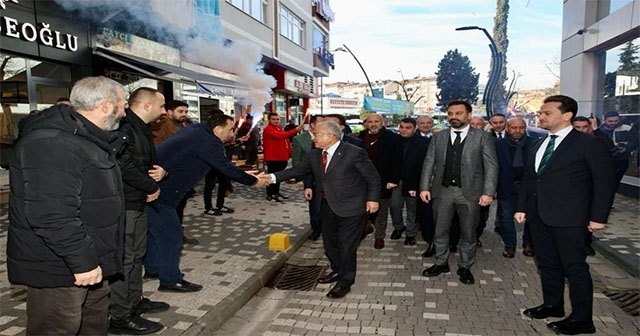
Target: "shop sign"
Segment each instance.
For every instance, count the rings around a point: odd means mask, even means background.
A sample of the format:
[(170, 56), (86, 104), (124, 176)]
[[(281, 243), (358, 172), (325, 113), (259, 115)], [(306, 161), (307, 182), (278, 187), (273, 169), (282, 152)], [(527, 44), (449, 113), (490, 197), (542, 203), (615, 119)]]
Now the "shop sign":
[(286, 89), (292, 91), (301, 93), (307, 95), (311, 93), (312, 88), (310, 84), (305, 82), (305, 76), (296, 74), (290, 71), (286, 71)]
[(369, 96), (365, 96), (363, 110), (375, 111), (381, 113), (388, 113), (409, 115), (413, 111), (414, 107), (414, 103), (401, 100), (397, 100), (380, 98)]
[[(77, 51), (78, 47), (78, 37), (75, 35), (67, 34), (54, 29), (48, 24), (44, 22), (35, 23), (27, 22), (21, 22), (14, 18), (3, 15), (0, 19), (0, 34), (6, 37), (20, 39), (29, 42), (36, 42), (43, 45), (69, 51)], [(0, 8), (5, 11), (7, 2), (18, 4), (18, 0), (0, 0)]]
[(96, 46), (124, 54), (129, 55), (179, 67), (180, 65), (180, 52), (179, 50), (157, 42), (145, 39), (129, 33), (123, 32), (107, 27), (98, 27), (95, 42)]

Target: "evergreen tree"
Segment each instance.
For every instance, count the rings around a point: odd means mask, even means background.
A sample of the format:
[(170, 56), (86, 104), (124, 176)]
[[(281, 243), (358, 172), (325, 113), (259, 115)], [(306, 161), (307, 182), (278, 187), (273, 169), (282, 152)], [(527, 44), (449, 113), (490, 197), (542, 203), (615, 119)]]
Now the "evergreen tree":
[(438, 70), (435, 74), (437, 75), (437, 85), (440, 91), (436, 96), (440, 105), (446, 106), (451, 100), (463, 100), (475, 105), (478, 98), (478, 83), (479, 75), (475, 73), (475, 68), (473, 68), (467, 56), (463, 56), (457, 49), (448, 51), (438, 65)]
[(496, 13), (494, 20), (493, 36), (498, 52), (502, 54), (502, 58), (503, 62), (501, 72), (495, 89), (493, 98), (497, 101), (503, 100), (507, 95), (505, 85), (507, 78), (507, 58), (506, 56), (509, 42), (507, 36), (507, 29), (509, 6), (509, 0), (497, 0)]
[(619, 55), (619, 64), (618, 71), (640, 71), (640, 61), (638, 55), (638, 51), (640, 47), (633, 44), (633, 41), (630, 41), (621, 49), (621, 53)]

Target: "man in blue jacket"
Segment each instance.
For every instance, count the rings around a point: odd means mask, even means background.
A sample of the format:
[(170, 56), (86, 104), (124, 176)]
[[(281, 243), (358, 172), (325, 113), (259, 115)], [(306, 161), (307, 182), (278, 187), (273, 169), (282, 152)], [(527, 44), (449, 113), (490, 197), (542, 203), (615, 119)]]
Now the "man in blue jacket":
[(158, 164), (166, 170), (168, 176), (158, 184), (162, 192), (157, 200), (147, 208), (149, 221), (147, 253), (144, 264), (147, 275), (157, 275), (160, 281), (158, 291), (175, 292), (193, 292), (201, 290), (203, 286), (184, 280), (179, 268), (179, 262), (182, 244), (183, 230), (175, 209), (177, 205), (187, 192), (213, 168), (232, 179), (246, 185), (261, 187), (267, 183), (233, 165), (225, 156), (224, 142), (233, 137), (233, 118), (222, 113), (213, 113), (207, 121), (190, 125), (163, 142), (157, 147)]

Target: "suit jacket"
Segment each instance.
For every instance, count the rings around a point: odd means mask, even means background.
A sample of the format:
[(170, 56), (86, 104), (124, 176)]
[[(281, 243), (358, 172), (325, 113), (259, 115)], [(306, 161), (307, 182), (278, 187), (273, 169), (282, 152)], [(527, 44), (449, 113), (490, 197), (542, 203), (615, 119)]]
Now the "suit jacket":
[[(282, 181), (311, 172), (316, 183), (313, 193), (317, 196), (324, 190), (326, 200), (334, 213), (341, 217), (349, 217), (363, 214), (366, 209), (365, 204), (368, 200), (378, 202), (380, 198), (380, 178), (375, 168), (369, 159), (365, 150), (346, 143), (340, 142), (327, 168), (326, 173), (322, 173), (322, 150), (317, 148), (311, 150), (303, 162), (294, 167), (274, 174), (277, 181)], [(318, 203), (318, 212), (322, 197), (314, 197), (314, 201)]]
[(431, 139), (420, 135), (416, 132), (411, 138), (403, 138), (403, 149), (401, 174), (402, 186), (402, 193), (404, 196), (408, 196), (408, 190), (418, 191), (420, 182), (421, 173), (428, 146)]
[[(401, 144), (401, 136), (383, 127), (379, 138), (376, 158), (374, 164), (381, 178), (381, 198), (387, 199), (391, 197), (393, 189), (387, 189), (385, 184), (390, 183), (398, 184), (400, 180), (401, 158), (401, 152), (400, 148)], [(369, 131), (365, 130), (359, 134), (360, 140), (364, 139), (364, 134)]]
[(617, 185), (613, 160), (603, 140), (595, 136), (572, 130), (556, 149), (541, 174), (537, 174), (534, 169), (536, 153), (544, 139), (540, 139), (532, 145), (524, 172), (523, 183), (518, 202), (517, 211), (526, 213), (529, 217), (536, 212), (544, 224), (555, 227), (566, 227), (587, 226), (590, 221), (606, 223), (613, 201)]
[[(477, 201), (481, 195), (494, 195), (496, 190), (498, 171), (497, 158), (495, 148), (495, 139), (489, 133), (470, 127), (464, 142), (461, 165), (461, 172), (462, 190), (465, 198), (470, 201)], [(444, 130), (433, 135), (423, 166), (420, 187), (420, 191), (430, 191), (432, 198), (436, 198), (443, 187), (442, 183), (448, 144), (450, 143), (450, 130)]]

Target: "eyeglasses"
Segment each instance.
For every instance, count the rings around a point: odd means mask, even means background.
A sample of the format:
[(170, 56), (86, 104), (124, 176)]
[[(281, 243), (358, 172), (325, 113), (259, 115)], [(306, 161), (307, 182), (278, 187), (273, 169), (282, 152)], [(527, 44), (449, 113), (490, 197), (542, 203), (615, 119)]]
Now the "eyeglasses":
[(331, 135), (333, 133), (311, 133), (312, 136), (315, 137), (327, 135)]

